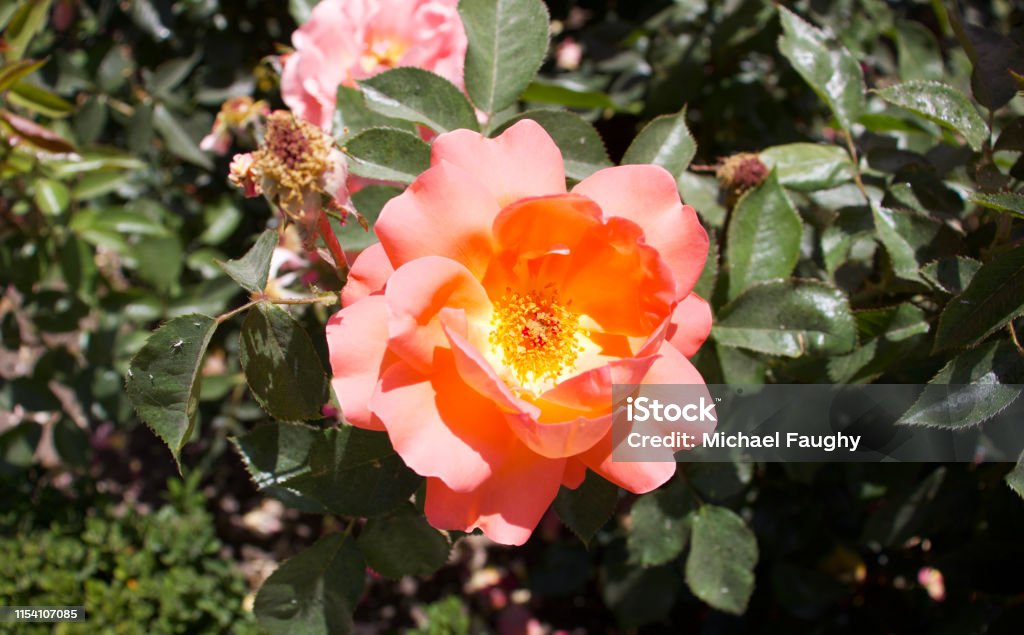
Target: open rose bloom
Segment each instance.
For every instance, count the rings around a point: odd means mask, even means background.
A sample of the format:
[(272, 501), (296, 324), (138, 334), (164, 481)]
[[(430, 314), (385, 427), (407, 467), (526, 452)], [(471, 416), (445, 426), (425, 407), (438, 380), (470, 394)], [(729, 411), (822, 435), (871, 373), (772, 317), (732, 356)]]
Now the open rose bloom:
[(464, 129), (444, 134), (433, 141), (431, 167), (383, 209), (375, 228), (380, 241), (356, 259), (342, 294), (343, 307), (327, 324), (334, 387), (345, 417), (356, 426), (387, 432), (396, 451), (410, 468), (427, 478), (425, 514), (434, 527), (469, 531), (477, 527), (498, 543), (523, 544), (562, 486), (579, 487), (588, 468), (629, 491), (644, 494), (671, 478), (676, 463), (613, 462), (611, 426), (612, 384), (704, 384), (689, 358), (708, 336), (712, 320), (707, 303), (691, 292), (705, 262), (708, 242), (694, 209), (681, 203), (673, 177), (659, 166), (637, 165), (602, 169), (567, 192), (561, 153), (538, 124), (524, 119), (493, 140)]
[(461, 87), (463, 64), (467, 46), (467, 40), (457, 9), (458, 0), (322, 0), (313, 10), (309, 21), (296, 31), (292, 38), (295, 52), (286, 57), (281, 82), (282, 98), (293, 112), (326, 130), (330, 128), (338, 86), (355, 86), (357, 81), (398, 66), (413, 66), (434, 72)]

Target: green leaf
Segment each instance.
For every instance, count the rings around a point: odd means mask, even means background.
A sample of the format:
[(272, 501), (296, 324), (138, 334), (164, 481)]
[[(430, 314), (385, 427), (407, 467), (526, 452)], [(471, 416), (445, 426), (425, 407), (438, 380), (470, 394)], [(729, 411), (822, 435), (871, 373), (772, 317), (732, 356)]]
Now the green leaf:
[(678, 572), (669, 567), (656, 567), (646, 568), (628, 564), (625, 546), (621, 540), (611, 544), (605, 559), (605, 566), (602, 572), (602, 598), (605, 604), (613, 613), (619, 626), (633, 633), (638, 626), (666, 620), (672, 610), (682, 586)]
[(359, 213), (367, 223), (369, 227), (369, 231), (364, 230), (361, 225), (353, 220), (349, 220), (336, 232), (341, 243), (346, 252), (357, 252), (362, 250), (378, 241), (373, 228), (378, 217), (383, 208), (389, 200), (402, 193), (401, 189), (390, 186), (378, 185), (367, 185), (352, 195), (352, 202)]
[(950, 300), (940, 317), (935, 342), (935, 351), (960, 346), (973, 346), (1017, 316), (1024, 312), (1024, 245), (996, 256), (980, 268), (964, 291)]
[(799, 258), (803, 226), (800, 217), (779, 182), (777, 176), (773, 171), (763, 183), (743, 195), (734, 208), (727, 231), (728, 240), (725, 252), (725, 262), (729, 267), (729, 299), (734, 298), (757, 282), (788, 277), (792, 272)]
[(148, 236), (142, 238), (132, 246), (136, 272), (141, 279), (151, 284), (162, 294), (167, 294), (177, 287), (184, 262), (184, 258), (182, 246), (177, 236), (160, 237), (156, 236)]
[(166, 144), (167, 150), (172, 154), (183, 160), (208, 170), (213, 170), (213, 163), (211, 158), (199, 148), (197, 141), (186, 131), (174, 116), (163, 104), (157, 104), (154, 110), (153, 125)]
[(17, 60), (6, 63), (0, 66), (0, 92), (8, 89), (15, 83), (31, 74), (47, 63), (47, 59), (40, 60), (28, 59)]
[(507, 121), (492, 134), (496, 136), (518, 121), (525, 119), (530, 119), (537, 122), (547, 131), (561, 151), (564, 159), (566, 175), (569, 179), (581, 180), (601, 169), (612, 166), (601, 137), (591, 124), (575, 114), (567, 111), (551, 110), (529, 110)]
[(367, 105), (365, 97), (362, 90), (346, 86), (339, 86), (336, 96), (336, 106), (333, 116), (332, 127), (333, 133), (337, 140), (342, 143), (354, 136), (372, 128), (383, 127), (400, 129), (412, 133), (417, 133), (415, 123), (399, 119), (388, 117), (372, 109)]
[(779, 5), (779, 13), (784, 35), (780, 36), (778, 44), (780, 52), (787, 58), (801, 76), (821, 98), (828, 104), (841, 128), (848, 131), (864, 109), (864, 98), (863, 75), (859, 63), (847, 49), (813, 25), (805, 21), (785, 7)]
[(391, 128), (370, 128), (347, 140), (343, 149), (353, 159), (350, 163), (350, 168), (353, 173), (363, 177), (405, 183), (410, 183), (430, 166), (430, 147), (415, 134)]
[(319, 3), (319, 0), (288, 0), (288, 4), (289, 12), (296, 24), (301, 25), (308, 21), (315, 6)]
[(758, 284), (748, 289), (721, 310), (718, 323), (712, 328), (712, 336), (722, 345), (747, 349), (767, 354), (791, 357), (843, 354), (851, 350), (856, 342), (855, 324), (845, 296), (842, 292), (821, 282), (797, 280), (780, 280)]
[(330, 399), (329, 379), (305, 329), (286, 311), (272, 304), (261, 302), (247, 314), (241, 330), (240, 362), (251, 390), (263, 408), (275, 418), (287, 421), (299, 421), (321, 418), (321, 407)]
[(605, 93), (598, 91), (575, 87), (564, 82), (555, 84), (552, 80), (536, 79), (528, 85), (520, 97), (525, 102), (559, 105), (567, 108), (586, 109), (619, 110), (617, 104)]
[(903, 81), (914, 80), (941, 80), (945, 74), (941, 50), (933, 32), (919, 22), (908, 20), (899, 20), (896, 25), (896, 34), (897, 54), (899, 65), (899, 76)]
[(425, 517), (418, 513), (413, 505), (406, 503), (390, 514), (369, 519), (358, 538), (357, 545), (365, 558), (368, 566), (384, 577), (396, 579), (409, 575), (426, 576), (433, 573), (447, 562), (450, 546), (447, 538), (428, 523)]
[(190, 314), (170, 320), (151, 335), (144, 346), (131, 360), (126, 381), (127, 394), (142, 419), (168, 446), (176, 462), (184, 445), (190, 438), (196, 423), (201, 380), (200, 371), (204, 354), (217, 325), (213, 318), (199, 314)]
[(476, 106), (489, 115), (511, 106), (529, 84), (540, 67), (548, 48), (548, 11), (542, 0), (461, 0), (458, 7), (468, 40), (464, 74), (467, 91)]
[(267, 284), (273, 252), (278, 243), (278, 236), (276, 230), (266, 230), (259, 237), (256, 242), (242, 258), (225, 262), (218, 262), (219, 266), (233, 279), (246, 290), (255, 293), (263, 292)]
[(964, 94), (952, 87), (940, 82), (920, 80), (916, 80), (888, 87), (878, 91), (879, 95), (888, 102), (907, 109), (951, 131), (962, 134), (973, 150), (979, 151), (989, 134), (988, 127), (968, 98)]
[(162, 63), (155, 69), (148, 83), (150, 92), (161, 97), (170, 96), (173, 92), (189, 75), (198, 62), (201, 56), (198, 51), (187, 58), (175, 58)]
[(289, 479), (310, 472), (309, 457), (311, 448), (321, 434), (320, 430), (303, 424), (281, 423), (276, 422), (259, 425), (247, 434), (230, 439), (245, 464), (246, 469), (257, 488), (300, 510), (311, 513), (323, 513), (327, 510), (317, 501), (303, 496), (293, 489), (285, 487), (283, 483)]
[(1006, 483), (1020, 496), (1024, 499), (1024, 454), (1011, 471), (1005, 477)]
[(781, 185), (794, 190), (814, 190), (829, 189), (850, 181), (855, 171), (849, 156), (843, 148), (833, 145), (806, 143), (794, 143), (766, 148), (759, 155), (762, 162), (770, 169), (774, 169)]
[(35, 182), (35, 194), (34, 199), (40, 210), (44, 213), (51, 216), (55, 216), (60, 214), (67, 209), (70, 196), (68, 189), (63, 183), (50, 179), (40, 179)]
[(206, 245), (217, 245), (224, 242), (237, 228), (242, 219), (242, 213), (230, 196), (225, 194), (218, 199), (204, 206), (203, 211), (203, 219), (205, 228), (199, 237), (199, 241)]
[(672, 115), (663, 115), (655, 118), (643, 128), (627, 149), (622, 160), (621, 164), (654, 164), (665, 168), (677, 179), (685, 172), (696, 153), (697, 145), (685, 122), (686, 108), (684, 107), (679, 113)]
[(872, 213), (879, 242), (884, 246), (891, 260), (893, 271), (900, 278), (912, 281), (922, 281), (919, 272), (920, 264), (917, 257), (915, 247), (907, 240), (911, 232), (906, 230), (906, 226), (916, 218), (923, 220), (925, 217), (909, 211), (892, 209), (872, 204)]
[(1005, 213), (1024, 218), (1024, 195), (1010, 192), (1002, 192), (998, 193), (976, 193), (972, 195), (970, 200), (974, 203), (983, 207)]
[(136, 177), (133, 173), (105, 171), (83, 175), (74, 186), (72, 197), (79, 202), (100, 197), (118, 190), (131, 182)]
[(638, 498), (631, 510), (631, 525), (627, 543), (631, 563), (638, 564), (645, 567), (665, 564), (678, 557), (689, 542), (691, 515), (697, 508), (697, 502), (684, 482), (677, 478), (664, 487)]
[(559, 491), (554, 503), (554, 508), (562, 522), (586, 545), (594, 535), (610, 518), (618, 501), (619, 488), (596, 473), (588, 470), (583, 483), (574, 490), (563, 486)]
[(447, 80), (429, 71), (413, 67), (400, 67), (379, 74), (360, 83), (367, 106), (385, 116), (408, 120), (421, 124), (441, 133), (460, 128), (478, 130), (478, 123), (472, 106), (457, 87)]
[(709, 505), (705, 505), (692, 515), (691, 526), (691, 549), (685, 567), (686, 581), (693, 594), (716, 609), (738, 615), (744, 613), (754, 588), (755, 579), (753, 571), (758, 559), (758, 549), (755, 536), (740, 517), (727, 508)]
[(407, 500), (423, 480), (406, 467), (391, 445), (386, 433), (368, 431), (350, 426), (343, 426), (339, 428), (320, 431), (309, 455), (310, 472), (287, 480), (284, 485), (316, 500), (335, 513), (346, 516), (372, 517), (390, 512)]
[(3, 35), (6, 47), (6, 60), (12, 60), (20, 59), (34, 35), (45, 25), (52, 0), (28, 0), (22, 3), (11, 18)]
[(931, 379), (913, 406), (900, 417), (899, 424), (957, 429), (977, 425), (996, 415), (1018, 398), (1021, 392), (1019, 384), (1024, 383), (1024, 359), (1009, 340), (992, 341), (955, 357)]
[(65, 117), (75, 111), (75, 107), (63, 98), (40, 86), (24, 81), (19, 81), (13, 85), (7, 95), (10, 102), (24, 108), (51, 118), (58, 118)]
[(892, 306), (856, 311), (854, 315), (861, 344), (856, 350), (847, 355), (831, 357), (828, 361), (829, 378), (836, 383), (846, 383), (869, 379), (883, 372), (905, 355), (907, 349), (917, 345), (922, 337), (929, 332), (930, 327), (923, 310), (908, 302)]
[(940, 290), (953, 295), (961, 293), (969, 284), (981, 266), (980, 262), (971, 258), (960, 256), (956, 256), (929, 262), (921, 268), (921, 274), (924, 279)]
[(263, 584), (256, 596), (253, 610), (261, 625), (272, 635), (300, 633), (307, 635), (347, 634), (353, 631), (352, 615), (365, 586), (365, 575), (363, 558), (353, 542), (341, 534), (334, 533), (321, 538), (312, 546), (281, 564)]

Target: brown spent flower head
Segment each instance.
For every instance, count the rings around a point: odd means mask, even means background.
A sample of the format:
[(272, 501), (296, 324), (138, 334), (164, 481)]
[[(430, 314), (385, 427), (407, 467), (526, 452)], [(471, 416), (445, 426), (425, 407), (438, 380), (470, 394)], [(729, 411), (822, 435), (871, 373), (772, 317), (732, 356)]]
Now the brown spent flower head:
[(267, 120), (264, 142), (252, 155), (251, 172), (258, 177), (261, 191), (290, 218), (297, 223), (304, 224), (315, 222), (321, 207), (321, 196), (336, 199), (339, 192), (326, 190), (338, 179), (330, 178), (334, 172), (340, 170), (344, 173), (344, 158), (334, 154), (333, 140), (317, 127), (285, 111), (274, 111)]
[(744, 192), (760, 184), (768, 175), (769, 171), (757, 154), (749, 153), (740, 153), (729, 157), (720, 164), (716, 171), (716, 175), (722, 187), (733, 197), (737, 197)]

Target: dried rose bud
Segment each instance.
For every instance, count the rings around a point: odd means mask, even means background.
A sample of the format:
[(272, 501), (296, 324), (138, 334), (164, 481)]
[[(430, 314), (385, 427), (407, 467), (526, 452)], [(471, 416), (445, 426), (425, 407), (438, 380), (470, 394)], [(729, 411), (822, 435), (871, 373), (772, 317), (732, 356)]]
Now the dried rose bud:
[(221, 109), (216, 118), (210, 133), (201, 140), (200, 149), (220, 155), (225, 155), (230, 147), (232, 136), (242, 134), (248, 127), (257, 127), (261, 119), (269, 114), (269, 106), (264, 100), (254, 101), (249, 95), (230, 98), (223, 103)]
[(722, 187), (728, 194), (730, 198), (734, 200), (748, 190), (760, 184), (767, 176), (769, 171), (757, 154), (749, 153), (739, 153), (724, 160), (716, 170), (716, 175)]
[(232, 181), (244, 188), (249, 196), (248, 179), (252, 179), (260, 191), (291, 220), (303, 228), (310, 228), (317, 222), (325, 204), (344, 215), (348, 211), (347, 168), (344, 156), (334, 145), (333, 139), (318, 128), (286, 111), (276, 111), (267, 118), (264, 142), (258, 149), (250, 154), (251, 162), (247, 164), (240, 154), (232, 165)]

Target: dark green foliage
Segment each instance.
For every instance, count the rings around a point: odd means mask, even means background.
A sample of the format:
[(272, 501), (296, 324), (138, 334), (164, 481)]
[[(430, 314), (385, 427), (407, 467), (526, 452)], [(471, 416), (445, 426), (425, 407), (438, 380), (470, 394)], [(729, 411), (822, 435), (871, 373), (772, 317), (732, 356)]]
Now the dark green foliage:
[[(203, 508), (204, 496), (178, 486), (173, 502), (147, 515), (83, 492), (72, 499), (50, 488), (31, 494), (23, 484), (8, 480), (1, 482), (7, 495), (0, 500), (0, 558), (6, 568), (0, 583), (0, 595), (6, 605), (85, 606), (87, 622), (65, 624), (59, 628), (65, 633), (190, 633), (211, 632), (258, 633), (252, 614), (241, 607), (248, 588), (233, 563), (221, 557), (222, 544), (216, 536), (211, 516)], [(19, 633), (52, 633), (53, 624), (19, 625)]]

